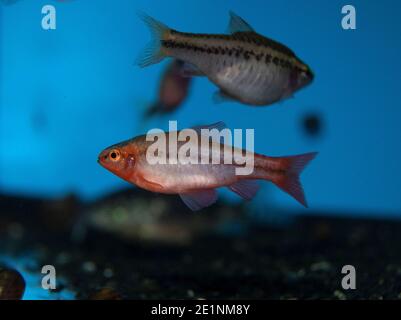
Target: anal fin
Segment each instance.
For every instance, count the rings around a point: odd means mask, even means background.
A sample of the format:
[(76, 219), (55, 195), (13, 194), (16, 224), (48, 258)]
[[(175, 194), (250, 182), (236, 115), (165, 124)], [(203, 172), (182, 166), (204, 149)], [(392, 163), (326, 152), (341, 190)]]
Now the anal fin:
[(259, 185), (256, 180), (241, 180), (228, 187), (230, 190), (236, 193), (244, 199), (247, 200), (251, 200), (257, 193), (259, 189)]
[(201, 190), (187, 193), (179, 194), (184, 203), (192, 210), (194, 211), (198, 211), (202, 209), (211, 205), (216, 202), (218, 197), (217, 193), (215, 189), (204, 189), (206, 190)]

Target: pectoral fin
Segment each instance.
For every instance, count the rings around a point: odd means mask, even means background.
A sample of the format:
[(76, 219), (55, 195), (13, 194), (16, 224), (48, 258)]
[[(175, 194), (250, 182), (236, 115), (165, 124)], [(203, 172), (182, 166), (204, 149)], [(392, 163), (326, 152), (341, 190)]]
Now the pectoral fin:
[(204, 76), (206, 75), (200, 71), (196, 66), (185, 61), (181, 67), (180, 72), (183, 77), (192, 77), (199, 76), (197, 77)]

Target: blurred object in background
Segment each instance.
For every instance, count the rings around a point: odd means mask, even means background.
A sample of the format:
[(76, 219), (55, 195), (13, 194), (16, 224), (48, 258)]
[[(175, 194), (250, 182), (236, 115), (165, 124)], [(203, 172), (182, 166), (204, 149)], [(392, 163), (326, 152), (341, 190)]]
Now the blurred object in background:
[(106, 288), (101, 288), (100, 290), (93, 294), (89, 297), (89, 300), (122, 300), (122, 298), (120, 294), (114, 289), (113, 288), (105, 287)]
[(216, 231), (223, 224), (241, 216), (240, 207), (218, 205), (214, 208), (200, 214), (195, 214), (182, 203), (178, 197), (162, 195), (157, 195), (138, 189), (127, 189), (110, 195), (90, 205), (84, 212), (78, 224), (78, 238), (90, 228), (109, 233), (120, 238), (131, 241), (149, 242), (188, 245), (195, 237)]
[(20, 273), (16, 270), (5, 267), (0, 266), (0, 300), (19, 300), (23, 297), (25, 289), (25, 281)]
[(192, 78), (190, 76), (186, 76), (184, 70), (184, 64), (182, 61), (173, 59), (164, 72), (160, 81), (158, 96), (158, 100), (152, 105), (149, 108), (144, 114), (144, 118), (147, 119), (155, 115), (165, 114), (174, 112), (185, 100), (187, 98)]
[(89, 238), (97, 238), (100, 233), (106, 233), (116, 240), (125, 240), (130, 243), (134, 242), (183, 245), (188, 244), (196, 237), (212, 233), (232, 234), (232, 225), (240, 225), (239, 234), (246, 229), (248, 222), (244, 206), (232, 205), (220, 201), (211, 208), (203, 210), (201, 214), (195, 214), (186, 207), (177, 196), (158, 195), (139, 189), (131, 188), (116, 192), (88, 204), (83, 203), (75, 196), (71, 194), (59, 199), (47, 199), (24, 197), (0, 196), (0, 207), (4, 210), (0, 217), (0, 236), (10, 240), (7, 251), (12, 251), (19, 242), (27, 240), (28, 235), (34, 239), (51, 237), (62, 238), (70, 237), (79, 242), (85, 241)]
[[(58, 199), (54, 199), (0, 195), (0, 207), (2, 210), (0, 217), (0, 237), (4, 236), (10, 240), (8, 250), (12, 251), (19, 241), (25, 241), (27, 233), (32, 234), (33, 238), (45, 236), (54, 236), (58, 237), (69, 236), (77, 218), (81, 211), (82, 204), (78, 198), (72, 194)], [(32, 228), (32, 226), (40, 224), (40, 228)]]
[(85, 237), (88, 229), (93, 229), (111, 234), (129, 242), (138, 242), (174, 244), (182, 245), (189, 244), (194, 238), (206, 234), (219, 232), (223, 230), (222, 226), (231, 222), (238, 221), (245, 215), (239, 206), (222, 205), (218, 204), (214, 207), (206, 210), (200, 214), (195, 214), (182, 203), (177, 196), (157, 195), (138, 189), (127, 189), (112, 194), (90, 205), (83, 213), (74, 231), (74, 238), (82, 241)]
[(318, 139), (316, 138), (321, 138), (324, 133), (324, 124), (323, 117), (319, 112), (313, 111), (305, 114), (301, 119), (301, 125), (303, 133), (309, 138)]
[(65, 232), (69, 232), (73, 226), (81, 211), (81, 204), (78, 198), (74, 194), (70, 194), (62, 198), (49, 201), (44, 201), (42, 205), (42, 209), (40, 213), (41, 220), (44, 226), (51, 231), (60, 233)]

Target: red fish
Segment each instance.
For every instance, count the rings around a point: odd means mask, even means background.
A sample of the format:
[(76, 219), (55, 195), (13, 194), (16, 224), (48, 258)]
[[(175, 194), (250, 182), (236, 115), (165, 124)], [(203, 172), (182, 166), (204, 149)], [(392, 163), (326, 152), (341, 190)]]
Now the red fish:
[[(97, 161), (104, 167), (121, 178), (142, 188), (154, 192), (169, 194), (179, 194), (184, 202), (194, 211), (199, 210), (212, 204), (217, 200), (216, 188), (227, 187), (231, 190), (247, 200), (253, 199), (258, 190), (257, 180), (268, 180), (293, 197), (307, 208), (306, 201), (299, 177), (305, 166), (315, 157), (317, 153), (309, 153), (300, 155), (283, 157), (271, 157), (259, 154), (253, 152), (253, 172), (248, 175), (237, 175), (236, 169), (243, 167), (233, 161), (231, 165), (224, 162), (224, 152), (231, 150), (245, 152), (245, 151), (216, 141), (211, 144), (219, 144), (217, 149), (222, 163), (195, 163), (185, 164), (181, 163), (151, 164), (147, 155), (153, 141), (147, 141), (146, 136), (142, 135), (107, 148), (101, 152)], [(195, 141), (177, 142), (178, 149), (186, 143), (196, 143), (200, 151), (199, 155), (203, 153), (205, 148), (210, 148), (210, 143), (201, 143), (200, 139)], [(221, 128), (223, 124), (219, 123), (204, 128)], [(177, 132), (167, 132), (167, 141), (170, 134), (177, 134)], [(196, 132), (200, 131), (201, 127), (197, 127)]]
[(145, 117), (149, 117), (155, 114), (161, 114), (170, 113), (176, 110), (184, 101), (187, 97), (192, 78), (185, 75), (184, 64), (181, 60), (173, 60), (169, 65), (165, 71), (161, 79), (158, 95), (158, 101), (149, 108), (145, 114)]

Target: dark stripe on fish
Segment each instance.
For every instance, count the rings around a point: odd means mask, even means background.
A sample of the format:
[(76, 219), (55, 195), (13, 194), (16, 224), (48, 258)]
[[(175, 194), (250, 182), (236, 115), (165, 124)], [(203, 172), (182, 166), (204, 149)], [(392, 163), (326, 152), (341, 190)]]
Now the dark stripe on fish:
[(219, 54), (231, 56), (234, 55), (238, 58), (242, 56), (245, 60), (249, 60), (252, 56), (255, 60), (260, 61), (264, 58), (264, 62), (268, 64), (272, 63), (283, 68), (294, 70), (300, 72), (305, 71), (298, 67), (294, 65), (288, 60), (279, 58), (268, 53), (256, 53), (252, 50), (246, 50), (240, 47), (235, 48), (231, 48), (219, 46), (207, 46), (203, 47), (188, 43), (188, 42), (172, 40), (162, 40), (161, 43), (163, 47), (167, 48), (176, 49), (180, 49), (203, 53), (219, 55)]
[(232, 35), (231, 38), (232, 39), (240, 41), (258, 46), (269, 48), (289, 56), (290, 57), (295, 57), (295, 55), (293, 51), (284, 45), (271, 39), (265, 37), (253, 32), (237, 32)]
[(274, 40), (260, 35), (254, 32), (239, 32), (232, 34), (228, 35), (222, 34), (201, 34), (187, 33), (181, 32), (174, 30), (170, 30), (170, 34), (196, 39), (209, 39), (228, 40), (240, 41), (262, 47), (272, 49), (278, 52), (282, 53), (291, 57), (295, 57), (295, 53), (290, 49), (284, 45)]

